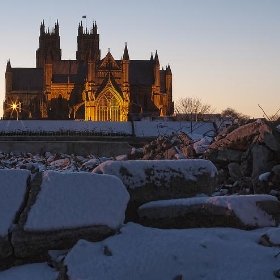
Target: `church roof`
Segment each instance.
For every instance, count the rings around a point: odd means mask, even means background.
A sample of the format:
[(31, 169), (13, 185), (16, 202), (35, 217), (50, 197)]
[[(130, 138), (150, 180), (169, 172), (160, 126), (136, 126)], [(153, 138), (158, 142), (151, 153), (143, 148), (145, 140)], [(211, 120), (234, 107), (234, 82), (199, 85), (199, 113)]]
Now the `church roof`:
[(119, 70), (120, 68), (120, 61), (115, 60), (109, 50), (108, 52), (104, 58), (100, 61), (99, 69), (107, 69), (109, 68), (113, 70)]
[(19, 90), (22, 91), (42, 91), (43, 89), (44, 76), (43, 75), (43, 69), (41, 68), (11, 68), (13, 80), (12, 78), (12, 89), (15, 91)]
[[(69, 83), (76, 83), (80, 84), (84, 83), (87, 75), (88, 67), (87, 61), (69, 60), (63, 60), (59, 61), (53, 61), (52, 68), (52, 83), (67, 83), (69, 78)], [(44, 78), (43, 68), (12, 68), (13, 78), (13, 90), (30, 91), (38, 91), (43, 90)], [(144, 85), (151, 86), (154, 82), (154, 73), (153, 62), (149, 60), (130, 60), (129, 71), (129, 81), (131, 85)], [(115, 63), (120, 63), (120, 61), (116, 59)], [(163, 84), (161, 84), (161, 88), (164, 88)]]
[(88, 67), (87, 61), (69, 60), (63, 60), (59, 61), (53, 61), (52, 68), (52, 82), (55, 83), (67, 83), (69, 77), (69, 82), (72, 83), (77, 83), (82, 84), (85, 80), (87, 75)]
[(123, 94), (121, 89), (110, 72), (109, 71), (106, 77), (103, 81), (101, 85), (96, 92), (96, 97), (98, 97), (98, 96), (107, 85), (111, 83), (111, 84), (120, 95), (122, 98), (123, 96)]

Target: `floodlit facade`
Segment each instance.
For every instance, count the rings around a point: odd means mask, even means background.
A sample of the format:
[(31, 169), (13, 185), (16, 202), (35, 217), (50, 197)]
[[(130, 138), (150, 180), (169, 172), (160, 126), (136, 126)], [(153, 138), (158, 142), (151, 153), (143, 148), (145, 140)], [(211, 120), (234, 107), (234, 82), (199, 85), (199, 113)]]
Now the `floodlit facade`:
[(174, 113), (174, 104), (172, 100), (172, 73), (169, 65), (161, 69), (157, 50), (148, 60), (131, 60), (126, 42), (121, 60), (116, 60), (112, 55), (109, 48), (106, 55), (102, 58), (99, 46), (99, 36), (96, 22), (94, 22), (91, 29), (84, 28), (81, 21), (78, 26), (76, 60), (61, 60), (59, 25), (58, 20), (52, 31), (45, 29), (44, 21), (40, 25), (39, 47), (36, 52), (36, 68), (13, 68), (9, 59), (7, 63), (5, 75), (6, 83), (6, 88), (4, 106), (4, 119), (62, 119), (104, 121), (126, 121), (143, 116), (168, 116)]

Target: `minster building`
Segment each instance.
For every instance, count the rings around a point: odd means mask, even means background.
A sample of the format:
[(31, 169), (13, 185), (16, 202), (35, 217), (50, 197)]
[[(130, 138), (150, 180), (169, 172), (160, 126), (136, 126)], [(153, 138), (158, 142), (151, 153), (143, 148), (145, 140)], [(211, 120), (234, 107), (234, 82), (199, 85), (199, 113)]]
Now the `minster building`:
[(157, 51), (146, 60), (131, 60), (126, 42), (121, 60), (117, 60), (111, 55), (110, 48), (102, 59), (99, 47), (99, 37), (96, 22), (94, 22), (91, 29), (84, 28), (81, 21), (78, 26), (76, 60), (61, 60), (59, 25), (58, 20), (52, 30), (46, 30), (44, 20), (40, 25), (39, 47), (36, 52), (36, 68), (20, 68), (12, 67), (12, 63), (8, 60), (5, 73), (6, 85), (3, 119), (71, 119), (101, 121), (127, 121), (136, 117), (145, 116), (168, 116), (174, 113), (174, 105), (172, 99), (172, 73), (169, 65), (161, 69)]

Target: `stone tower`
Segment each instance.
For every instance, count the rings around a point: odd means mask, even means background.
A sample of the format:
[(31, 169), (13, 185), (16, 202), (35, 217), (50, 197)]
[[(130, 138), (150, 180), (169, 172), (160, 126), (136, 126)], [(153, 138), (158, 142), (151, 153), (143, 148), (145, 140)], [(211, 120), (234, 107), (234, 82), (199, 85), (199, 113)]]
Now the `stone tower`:
[(87, 60), (91, 59), (97, 62), (100, 58), (99, 39), (99, 35), (97, 32), (97, 26), (96, 22), (93, 22), (93, 26), (89, 31), (86, 27), (85, 31), (82, 24), (82, 22), (80, 22), (78, 28), (77, 44), (76, 59), (79, 60)]
[(51, 32), (49, 29), (46, 32), (44, 21), (42, 21), (40, 26), (39, 47), (36, 52), (36, 68), (44, 68), (45, 61), (48, 57), (53, 61), (57, 61), (61, 60), (60, 38), (59, 33), (59, 27), (58, 20), (55, 24), (55, 26)]

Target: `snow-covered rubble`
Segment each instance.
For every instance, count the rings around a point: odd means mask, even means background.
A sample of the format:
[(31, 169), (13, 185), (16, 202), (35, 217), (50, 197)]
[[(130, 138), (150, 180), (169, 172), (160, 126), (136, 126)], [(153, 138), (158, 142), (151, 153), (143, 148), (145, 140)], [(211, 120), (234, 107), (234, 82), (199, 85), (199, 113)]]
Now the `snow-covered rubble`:
[[(232, 279), (240, 279), (240, 275), (244, 276), (244, 265), (251, 261), (256, 269), (246, 274), (245, 279), (272, 279), (274, 270), (279, 266), (276, 259), (277, 249), (259, 245), (278, 246), (280, 241), (276, 236), (279, 231), (269, 229), (279, 224), (280, 206), (278, 201), (280, 180), (279, 142), (277, 133), (264, 122), (258, 121), (245, 127), (224, 131), (218, 137), (180, 133), (161, 136), (141, 148), (133, 148), (130, 154), (120, 155), (113, 158), (69, 154), (44, 151), (38, 154), (26, 152), (0, 153), (0, 187), (9, 181), (13, 184), (7, 191), (11, 195), (22, 199), (27, 196), (19, 192), (14, 196), (13, 193), (23, 184), (32, 199), (17, 204), (6, 195), (0, 208), (5, 217), (1, 221), (1, 226), (6, 235), (0, 246), (5, 242), (10, 244), (9, 259), (4, 256), (0, 265), (1, 270), (27, 262), (48, 261), (50, 266), (44, 264), (16, 267), (0, 272), (0, 279), (24, 279), (27, 269), (30, 269), (27, 279), (33, 279), (32, 275), (37, 275), (35, 271), (43, 271), (51, 279), (131, 279), (133, 273), (133, 279), (184, 279), (189, 276), (191, 266), (191, 278), (227, 279), (229, 274)], [(228, 228), (200, 229), (187, 229), (181, 214), (191, 209), (193, 218), (206, 213), (207, 227), (215, 226), (213, 215), (219, 220), (219, 227), (242, 227), (239, 223), (230, 224), (228, 217), (234, 214), (244, 226), (249, 224), (248, 228), (269, 227), (249, 232), (245, 232)], [(188, 169), (188, 176), (198, 185), (200, 172), (207, 169), (208, 179), (204, 182), (209, 192), (187, 186), (194, 191), (189, 199), (183, 193), (183, 183), (171, 176), (174, 171), (184, 173)], [(143, 200), (137, 202), (130, 210), (128, 198), (120, 197), (115, 192), (120, 182), (124, 191), (128, 191), (132, 200), (134, 190)], [(145, 227), (124, 220), (131, 209), (141, 217), (133, 221), (142, 223)], [(103, 228), (103, 236), (97, 235), (96, 227), (92, 233), (92, 225), (103, 227), (106, 223), (112, 228), (110, 232)], [(203, 257), (207, 264), (200, 275), (197, 267)], [(164, 218), (170, 230), (152, 229), (148, 227), (161, 227)], [(10, 177), (7, 175), (14, 172), (26, 175)], [(158, 184), (165, 185), (167, 192), (163, 195), (162, 189)], [(201, 227), (201, 220), (197, 220), (192, 226)], [(53, 250), (57, 250), (58, 259), (53, 260)], [(219, 269), (225, 262), (227, 267), (220, 272)], [(99, 182), (96, 186), (99, 191), (94, 192), (94, 182)], [(69, 230), (74, 230), (75, 238), (70, 240), (74, 233), (69, 234)], [(19, 178), (25, 183), (16, 183)], [(263, 268), (264, 257), (267, 262)], [(192, 263), (183, 261), (193, 259)], [(140, 187), (146, 184), (148, 189)], [(183, 259), (181, 249), (185, 251)], [(259, 193), (272, 195), (255, 195)], [(173, 162), (169, 167), (165, 164)], [(11, 211), (6, 216), (5, 211)], [(221, 217), (222, 212), (227, 215)]]
[(26, 170), (0, 170), (1, 183), (0, 188), (1, 197), (0, 205), (1, 215), (0, 230), (1, 234), (0, 245), (0, 270), (12, 266), (16, 261), (23, 260), (35, 261), (39, 260), (44, 261), (48, 260), (48, 250), (69, 249), (81, 238), (92, 241), (99, 241), (115, 233), (124, 223), (126, 207), (129, 199), (129, 195), (121, 180), (115, 176), (94, 174), (87, 172), (77, 172), (67, 173), (48, 170), (38, 174), (29, 183), (30, 172)]
[(274, 257), (278, 249), (260, 246), (257, 242), (263, 232), (246, 232), (234, 229), (229, 230), (221, 228), (211, 229), (166, 230), (152, 229), (135, 224), (129, 223), (122, 228), (120, 234), (97, 243), (89, 243), (81, 239), (66, 257), (64, 263), (67, 268), (67, 275), (71, 280), (78, 279), (100, 280), (107, 279), (130, 279), (139, 280), (146, 279), (150, 280), (159, 279), (167, 280), (172, 279), (229, 279), (233, 280), (244, 279), (274, 279), (272, 270), (280, 264)]
[(130, 195), (130, 199), (127, 207), (126, 216), (126, 221), (138, 221), (137, 209), (139, 206), (150, 201), (155, 201), (163, 199), (181, 198), (194, 196), (201, 193), (211, 195), (216, 187), (217, 170), (213, 163), (207, 160), (201, 159), (182, 159), (180, 160), (162, 160), (158, 161), (152, 160), (137, 160), (115, 161), (107, 161), (97, 166), (92, 172), (100, 174), (108, 174), (118, 177), (125, 185)]
[(0, 176), (1, 180), (0, 187), (0, 222), (1, 220), (0, 227), (0, 238), (8, 234), (12, 226), (12, 223), (21, 207), (24, 206), (24, 199), (27, 192), (27, 182), (30, 176), (30, 172), (26, 170), (10, 170), (6, 169), (4, 170), (0, 170)]
[(48, 151), (40, 154), (24, 153), (18, 153), (16, 154), (11, 152), (7, 153), (0, 151), (0, 169), (26, 169), (32, 172), (33, 174), (39, 172), (48, 170), (68, 172), (76, 172), (85, 171), (90, 172), (97, 166), (101, 163), (112, 158), (100, 157), (96, 157), (93, 155), (89, 155), (85, 157), (78, 155), (58, 153), (51, 153)]
[[(31, 208), (24, 226), (24, 230), (29, 231), (37, 231), (54, 230), (66, 228), (73, 228), (86, 227), (92, 225), (107, 225), (114, 229), (118, 229), (124, 221), (124, 214), (129, 196), (121, 180), (113, 176), (106, 175), (102, 176), (92, 173), (85, 172), (75, 173), (64, 173), (49, 171), (43, 172), (41, 188), (34, 204)], [(99, 203), (92, 203), (92, 201), (99, 201)], [(110, 192), (112, 196), (105, 195)]]
[[(144, 186), (148, 183), (156, 186), (157, 187), (162, 187), (166, 186), (167, 188), (172, 186), (172, 181), (178, 180), (180, 178), (190, 182), (195, 181), (197, 186), (200, 186), (199, 181), (199, 177), (207, 176), (207, 183), (206, 183), (210, 190), (212, 184), (211, 179), (217, 175), (217, 170), (213, 163), (207, 160), (201, 159), (183, 159), (181, 160), (163, 160), (159, 161), (147, 160), (109, 161), (107, 161), (99, 165), (91, 172), (101, 174), (110, 174), (119, 177), (124, 183), (128, 189), (132, 189)], [(137, 167), (137, 174), (135, 171)]]
[[(209, 227), (209, 225), (218, 227), (226, 224), (231, 227), (244, 228), (243, 229), (273, 226), (278, 226), (280, 219), (280, 206), (276, 197), (268, 195), (235, 195), (231, 196), (199, 197), (154, 201), (141, 205), (138, 210), (140, 220), (146, 225), (158, 225), (154, 227), (166, 228)], [(180, 217), (180, 222), (177, 221)]]

